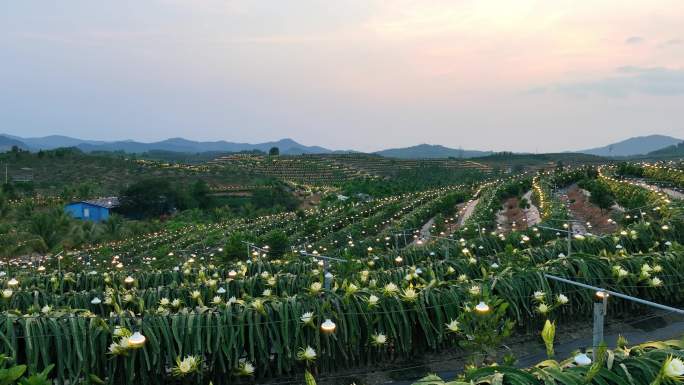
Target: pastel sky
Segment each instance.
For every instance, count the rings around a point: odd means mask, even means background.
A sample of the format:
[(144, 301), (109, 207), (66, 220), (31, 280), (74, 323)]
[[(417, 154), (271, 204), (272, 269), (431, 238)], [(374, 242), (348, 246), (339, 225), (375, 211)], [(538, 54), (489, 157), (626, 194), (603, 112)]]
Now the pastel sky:
[(150, 141), (179, 136), (192, 139), (258, 142), (290, 137), (306, 145), (319, 145), (335, 149), (373, 150), (424, 143), (483, 150), (550, 151), (578, 149), (600, 145), (632, 136), (657, 133), (684, 138), (684, 0), (544, 0), (453, 0), (447, 1), (425, 0), (265, 0), (137, 0), (133, 1), (53, 0), (0, 1), (0, 131), (20, 136), (67, 135), (90, 139), (131, 139)]

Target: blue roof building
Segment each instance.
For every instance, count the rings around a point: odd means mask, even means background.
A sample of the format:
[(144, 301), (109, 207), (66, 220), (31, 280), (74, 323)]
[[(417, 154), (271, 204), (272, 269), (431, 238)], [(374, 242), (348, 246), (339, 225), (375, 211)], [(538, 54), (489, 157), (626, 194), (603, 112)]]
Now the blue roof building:
[(65, 211), (76, 219), (87, 220), (98, 222), (107, 220), (109, 217), (111, 209), (112, 209), (120, 205), (117, 197), (109, 197), (92, 200), (88, 200), (70, 203), (65, 206)]

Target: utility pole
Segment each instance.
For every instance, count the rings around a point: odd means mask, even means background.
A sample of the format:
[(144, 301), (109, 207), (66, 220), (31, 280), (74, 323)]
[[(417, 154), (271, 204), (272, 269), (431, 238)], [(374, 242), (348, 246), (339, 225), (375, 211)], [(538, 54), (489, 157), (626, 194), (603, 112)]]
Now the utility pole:
[(535, 227), (548, 230), (556, 231), (558, 236), (560, 234), (559, 233), (563, 232), (567, 233), (567, 256), (570, 256), (571, 252), (571, 242), (573, 233), (572, 228), (572, 222), (568, 220), (568, 223), (563, 225), (566, 226), (567, 224), (567, 228), (561, 229), (539, 225), (533, 226)]
[(331, 284), (333, 276), (329, 271), (329, 263), (328, 259), (324, 259), (323, 262), (324, 266), (324, 287), (326, 291), (329, 291), (331, 287)]
[(567, 243), (567, 249), (568, 247), (567, 253), (568, 258), (571, 254), (571, 248), (572, 230), (572, 223), (568, 221)]
[(592, 354), (592, 358), (595, 362), (598, 348), (604, 339), (604, 326), (605, 322), (604, 320), (607, 313), (607, 301), (609, 294), (603, 291), (597, 291), (595, 297), (593, 317), (593, 329), (592, 348), (593, 346)]
[(332, 261), (343, 262), (347, 262), (347, 260), (318, 254), (311, 254), (307, 252), (300, 252), (300, 255), (312, 257), (323, 260), (324, 278), (324, 287), (326, 290), (330, 290), (333, 277), (332, 273), (329, 272), (329, 262)]
[(58, 266), (58, 273), (61, 278), (61, 259), (62, 259), (61, 255), (63, 252), (64, 251), (60, 251), (59, 253), (54, 256), (54, 258), (57, 258)]

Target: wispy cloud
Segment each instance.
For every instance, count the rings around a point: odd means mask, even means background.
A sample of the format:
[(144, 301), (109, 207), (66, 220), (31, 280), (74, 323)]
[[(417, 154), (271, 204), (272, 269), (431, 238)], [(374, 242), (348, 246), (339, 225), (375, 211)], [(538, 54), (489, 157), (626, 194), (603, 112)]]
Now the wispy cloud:
[(661, 96), (684, 95), (684, 69), (678, 68), (622, 66), (618, 68), (608, 76), (588, 81), (554, 84), (547, 87), (536, 87), (539, 89), (576, 96), (602, 95), (612, 97), (624, 97), (635, 94), (640, 94)]

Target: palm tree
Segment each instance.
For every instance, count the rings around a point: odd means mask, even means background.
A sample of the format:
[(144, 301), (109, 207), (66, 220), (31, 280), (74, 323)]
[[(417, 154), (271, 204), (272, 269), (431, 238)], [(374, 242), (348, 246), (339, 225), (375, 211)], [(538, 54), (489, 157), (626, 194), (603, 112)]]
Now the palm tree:
[(121, 216), (117, 215), (110, 215), (107, 220), (102, 223), (102, 227), (106, 235), (112, 239), (116, 239), (120, 238), (123, 234), (125, 229), (125, 225), (123, 220)]
[(4, 218), (8, 215), (11, 210), (11, 208), (7, 199), (7, 197), (5, 193), (0, 193), (0, 218)]
[(90, 221), (85, 221), (81, 223), (71, 226), (67, 235), (63, 243), (66, 248), (73, 248), (79, 245), (84, 244), (94, 243), (100, 240), (100, 236), (102, 232), (101, 228), (92, 222)]
[(29, 232), (41, 240), (44, 246), (44, 250), (39, 250), (45, 252), (52, 250), (66, 239), (64, 238), (69, 234), (71, 225), (71, 219), (64, 211), (59, 208), (55, 208), (44, 212), (41, 212), (33, 216), (29, 222)]

